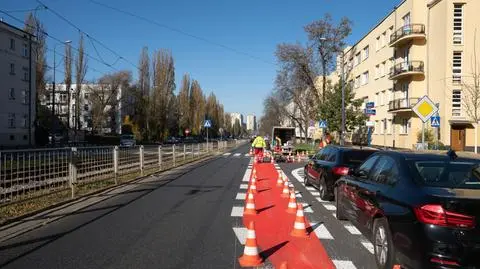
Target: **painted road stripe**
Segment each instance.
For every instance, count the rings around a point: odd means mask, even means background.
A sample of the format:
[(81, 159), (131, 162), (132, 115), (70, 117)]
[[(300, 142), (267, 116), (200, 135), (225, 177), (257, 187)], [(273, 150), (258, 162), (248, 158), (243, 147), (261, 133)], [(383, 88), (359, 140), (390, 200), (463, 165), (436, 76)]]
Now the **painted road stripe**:
[(232, 209), (231, 216), (234, 217), (241, 217), (243, 216), (243, 212), (244, 208), (242, 207), (233, 207)]
[(306, 187), (306, 189), (310, 191), (310, 192), (315, 191), (316, 191), (316, 189), (312, 187)]
[(297, 197), (295, 198), (302, 198), (302, 195), (301, 194), (297, 192), (295, 196)]
[(232, 156), (237, 157), (238, 157), (242, 154), (240, 153), (236, 153)]
[(318, 201), (322, 203), (329, 203), (329, 201), (322, 200), (321, 198), (316, 198), (317, 200)]
[(373, 244), (366, 239), (362, 239), (361, 242), (362, 245), (372, 254), (374, 254), (374, 248)]
[(246, 198), (246, 193), (237, 193), (236, 198), (236, 200), (245, 200)]
[(356, 235), (360, 235), (361, 233), (354, 225), (350, 224), (345, 224), (344, 227), (352, 234)]
[(309, 192), (314, 196), (319, 197), (320, 195), (320, 193), (316, 191), (311, 191), (313, 192)]
[(240, 243), (240, 244), (245, 245), (246, 240), (247, 236), (247, 228), (241, 227), (233, 227), (233, 230), (237, 238)]
[(240, 189), (248, 189), (248, 184), (241, 184), (240, 187)]
[(337, 269), (356, 269), (356, 267), (351, 261), (339, 260), (332, 260), (332, 261)]
[(225, 153), (224, 152), (223, 156), (228, 156), (232, 153), (227, 153), (229, 152)]
[(329, 204), (323, 204), (323, 205), (326, 209), (330, 211), (334, 211), (336, 210), (336, 206)]
[(312, 206), (307, 203), (302, 203), (303, 209), (304, 207), (304, 212), (307, 213), (313, 213), (313, 209), (310, 207)]
[(243, 156), (248, 157), (250, 157), (250, 155), (251, 154), (247, 153)]
[(316, 227), (314, 231), (318, 238), (321, 239), (327, 239), (329, 240), (334, 239), (333, 237), (327, 229), (323, 223), (317, 226), (317, 223), (311, 223), (312, 228), (313, 227)]

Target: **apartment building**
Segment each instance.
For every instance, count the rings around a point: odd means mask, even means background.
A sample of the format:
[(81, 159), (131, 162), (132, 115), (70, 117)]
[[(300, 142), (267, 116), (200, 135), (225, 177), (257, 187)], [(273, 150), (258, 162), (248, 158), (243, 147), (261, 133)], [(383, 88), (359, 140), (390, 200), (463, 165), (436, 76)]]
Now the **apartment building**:
[(241, 126), (243, 126), (243, 120), (244, 118), (242, 114), (240, 113), (231, 113), (231, 123), (232, 127), (234, 125), (236, 120), (239, 120)]
[[(442, 0), (404, 0), (355, 44), (345, 50), (344, 62), (349, 81), (354, 88), (357, 98), (364, 98), (364, 103), (375, 102), (376, 115), (370, 116), (369, 121), (375, 125), (372, 137), (372, 144), (408, 148), (412, 148), (417, 142), (417, 134), (422, 130), (422, 122), (411, 109), (419, 99), (426, 95), (438, 105), (441, 125), (437, 133), (439, 141), (457, 150), (469, 149), (473, 146), (474, 136), (472, 120), (468, 112), (469, 97), (465, 88), (473, 74), (474, 44), (476, 44), (478, 68), (480, 65), (480, 35), (475, 42), (476, 31), (480, 29), (480, 17), (476, 14), (480, 7), (480, 1)], [(429, 121), (424, 128), (430, 128)]]
[(247, 115), (246, 120), (246, 129), (250, 131), (255, 131), (257, 130), (256, 125), (256, 116), (254, 115)]
[(32, 35), (16, 27), (1, 21), (0, 22), (0, 79), (2, 89), (0, 99), (0, 146), (26, 146), (35, 144), (34, 133), (35, 107), (35, 94), (36, 90), (35, 81), (35, 62), (32, 56), (32, 52), (35, 48), (35, 37)]
[[(93, 109), (94, 105), (100, 105), (104, 114), (110, 116), (104, 118), (106, 127), (100, 131), (104, 133), (121, 133), (122, 115), (123, 101), (121, 88), (113, 92), (106, 85), (90, 84), (82, 84), (78, 99), (76, 95), (77, 84), (72, 84), (68, 91), (65, 84), (56, 84), (55, 95), (55, 116), (59, 118), (67, 127), (74, 128), (79, 124), (78, 129), (86, 131), (92, 131), (94, 122), (96, 120)], [(53, 104), (53, 90), (52, 85), (47, 85), (46, 95), (40, 97), (40, 103), (52, 111)], [(76, 120), (76, 106), (80, 105), (79, 114), (79, 121)]]

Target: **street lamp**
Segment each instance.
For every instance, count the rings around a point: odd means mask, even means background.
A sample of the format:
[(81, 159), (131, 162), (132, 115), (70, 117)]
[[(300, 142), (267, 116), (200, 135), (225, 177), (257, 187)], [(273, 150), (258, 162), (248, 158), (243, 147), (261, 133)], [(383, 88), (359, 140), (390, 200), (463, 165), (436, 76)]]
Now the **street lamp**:
[[(345, 100), (345, 52), (342, 50), (340, 50), (341, 56), (342, 65), (341, 68), (341, 88), (342, 94), (341, 103), (342, 101), (341, 108), (341, 113), (342, 121), (341, 126), (340, 145), (344, 146), (345, 142), (346, 121)], [(319, 41), (327, 41), (327, 38), (323, 37), (319, 39), (321, 40)]]
[(53, 59), (54, 64), (53, 69), (53, 78), (52, 101), (52, 132), (56, 131), (55, 130), (55, 119), (54, 121), (55, 115), (55, 107), (56, 109), (55, 100), (56, 82), (56, 49), (57, 45), (62, 44), (64, 45), (69, 44), (73, 41), (70, 40), (67, 40), (62, 43), (57, 43), (54, 47), (54, 61)]

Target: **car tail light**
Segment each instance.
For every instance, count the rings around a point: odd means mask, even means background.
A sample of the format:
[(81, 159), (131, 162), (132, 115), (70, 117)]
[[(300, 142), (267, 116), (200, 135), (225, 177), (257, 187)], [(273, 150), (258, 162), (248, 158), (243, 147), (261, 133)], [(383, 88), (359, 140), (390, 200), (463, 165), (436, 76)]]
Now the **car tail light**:
[(462, 228), (474, 228), (476, 223), (475, 222), (475, 217), (461, 214), (445, 210), (441, 205), (428, 204), (414, 209), (416, 215), (418, 220), (423, 223), (449, 227)]
[(348, 175), (349, 169), (348, 167), (333, 167), (332, 170), (333, 174), (338, 175)]
[(437, 258), (431, 258), (430, 260), (431, 262), (443, 265), (456, 266), (460, 266), (460, 264), (454, 261), (448, 260)]

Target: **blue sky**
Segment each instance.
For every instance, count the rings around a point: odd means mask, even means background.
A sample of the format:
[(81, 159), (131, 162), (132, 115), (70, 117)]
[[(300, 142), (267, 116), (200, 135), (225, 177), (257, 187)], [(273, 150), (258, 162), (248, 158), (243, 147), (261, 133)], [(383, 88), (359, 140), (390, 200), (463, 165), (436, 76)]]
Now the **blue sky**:
[[(353, 32), (348, 41), (353, 44), (401, 0), (261, 0), (225, 1), (217, 0), (183, 0), (176, 1), (154, 0), (96, 0), (98, 1), (148, 18), (169, 26), (254, 56), (259, 59), (253, 59), (247, 56), (165, 29), (94, 4), (87, 0), (41, 0), (50, 8), (66, 17), (90, 35), (102, 42), (125, 58), (136, 64), (142, 47), (147, 45), (150, 52), (163, 48), (171, 50), (175, 60), (177, 86), (183, 73), (189, 73), (191, 77), (198, 80), (206, 93), (213, 91), (225, 106), (227, 112), (255, 113), (259, 117), (263, 111), (262, 100), (272, 89), (276, 70), (274, 53), (277, 44), (284, 42), (304, 42), (306, 38), (303, 26), (322, 17), (328, 11), (336, 20), (346, 15), (354, 22)], [(48, 11), (42, 10), (37, 13), (45, 24), (49, 34), (62, 40), (72, 40), (75, 47), (78, 40), (78, 31)], [(33, 9), (39, 4), (34, 0), (0, 0), (0, 10), (16, 10)], [(114, 63), (117, 57), (96, 44), (99, 53), (106, 63)], [(89, 66), (101, 72), (107, 73), (115, 70), (93, 60), (89, 60)], [(136, 76), (135, 67), (124, 61), (118, 61), (114, 68), (131, 70)], [(87, 41), (87, 53), (98, 58), (93, 46)], [(87, 76), (88, 80), (100, 77), (100, 73), (90, 70)], [(17, 22), (0, 13), (6, 22), (19, 26)], [(24, 18), (25, 12), (10, 13), (19, 18)], [(53, 65), (53, 57), (51, 52), (48, 58), (49, 65)], [(49, 48), (53, 49), (56, 42), (49, 39)], [(64, 75), (57, 71), (57, 80)], [(56, 48), (62, 50), (61, 45)]]

